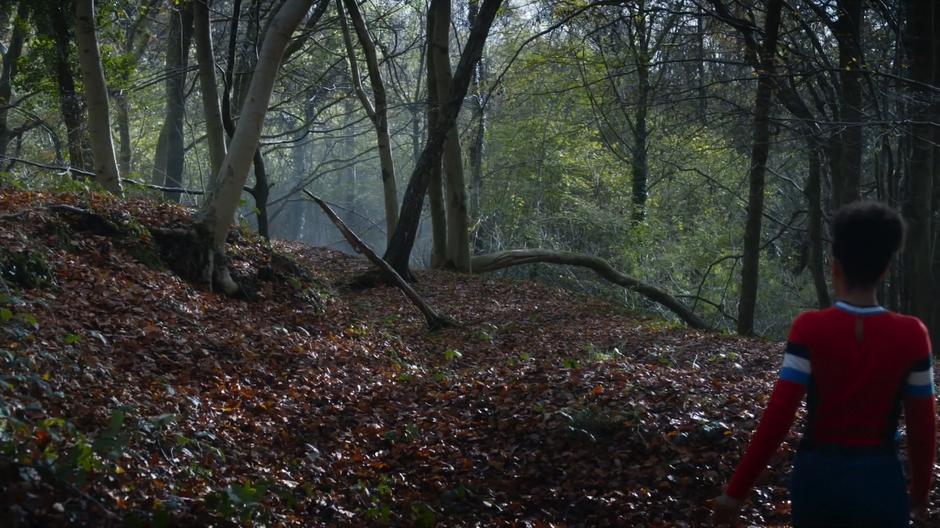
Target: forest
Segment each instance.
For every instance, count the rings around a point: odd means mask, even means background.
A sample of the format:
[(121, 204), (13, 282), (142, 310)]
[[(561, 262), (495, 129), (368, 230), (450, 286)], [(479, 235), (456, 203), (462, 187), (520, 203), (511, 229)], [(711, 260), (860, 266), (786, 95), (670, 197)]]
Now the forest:
[[(903, 214), (907, 237), (877, 289), (883, 307), (920, 318), (940, 345), (940, 7), (927, 0), (0, 0), (0, 515), (15, 526), (702, 526), (768, 401), (793, 318), (834, 304), (830, 222), (838, 208), (858, 200), (879, 200)], [(741, 518), (750, 526), (788, 525), (786, 456), (775, 457)], [(793, 433), (782, 451), (792, 453), (798, 440)]]

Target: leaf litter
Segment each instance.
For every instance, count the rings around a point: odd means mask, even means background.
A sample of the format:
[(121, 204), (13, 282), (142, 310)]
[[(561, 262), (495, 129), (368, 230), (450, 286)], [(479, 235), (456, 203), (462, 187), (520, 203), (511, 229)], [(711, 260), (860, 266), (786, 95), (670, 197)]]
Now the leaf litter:
[[(469, 325), (428, 334), (418, 313), (394, 287), (355, 288), (355, 276), (370, 269), (366, 260), (297, 243), (274, 242), (270, 247), (244, 231), (229, 238), (232, 269), (252, 286), (251, 299), (228, 299), (189, 283), (142, 255), (131, 242), (149, 243), (146, 227), (187, 225), (191, 212), (179, 206), (101, 196), (1, 191), (0, 196), (0, 249), (6, 254), (37, 254), (54, 269), (46, 287), (16, 287), (5, 269), (0, 344), (6, 366), (0, 379), (0, 513), (27, 526), (364, 526), (708, 526), (709, 501), (721, 491), (756, 424), (775, 377), (782, 349), (775, 343), (693, 331), (633, 313), (600, 300), (531, 282), (430, 271), (418, 271), (417, 290), (439, 309)], [(787, 468), (797, 434), (793, 433), (758, 484), (744, 524), (782, 527), (788, 523)], [(45, 207), (62, 203), (96, 212), (134, 235), (98, 234)], [(273, 262), (286, 259), (297, 264), (270, 276)]]

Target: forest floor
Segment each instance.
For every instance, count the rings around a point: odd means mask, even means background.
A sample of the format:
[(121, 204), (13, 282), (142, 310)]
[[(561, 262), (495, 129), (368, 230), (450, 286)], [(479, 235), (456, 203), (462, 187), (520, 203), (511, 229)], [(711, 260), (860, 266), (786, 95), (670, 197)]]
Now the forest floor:
[[(357, 288), (354, 278), (370, 268), (365, 260), (302, 244), (275, 242), (271, 247), (243, 232), (230, 238), (232, 268), (252, 293), (249, 300), (231, 300), (196, 287), (165, 268), (146, 227), (185, 225), (190, 213), (179, 206), (98, 196), (0, 191), (0, 516), (14, 526), (528, 526), (706, 526), (710, 503), (730, 474), (768, 397), (782, 352), (779, 344), (688, 330), (588, 297), (534, 283), (430, 271), (417, 272), (417, 290), (438, 308), (466, 325), (429, 334), (420, 314), (392, 287)], [(745, 515), (750, 526), (785, 525), (787, 520), (786, 468), (791, 448), (786, 447), (759, 484)], [(65, 204), (96, 213), (104, 225), (71, 209), (49, 205)]]

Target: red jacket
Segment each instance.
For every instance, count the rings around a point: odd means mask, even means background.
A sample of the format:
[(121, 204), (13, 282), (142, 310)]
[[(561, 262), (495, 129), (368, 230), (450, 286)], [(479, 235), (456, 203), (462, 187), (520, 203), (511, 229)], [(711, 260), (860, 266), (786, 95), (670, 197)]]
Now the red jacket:
[(726, 491), (729, 496), (743, 500), (788, 432), (804, 395), (808, 394), (807, 402), (808, 412), (801, 448), (880, 448), (893, 452), (898, 438), (897, 425), (903, 407), (906, 422), (911, 471), (911, 500), (913, 504), (925, 503), (930, 489), (936, 446), (936, 426), (930, 341), (927, 329), (917, 318), (890, 312), (879, 306), (859, 307), (840, 301), (828, 309), (803, 313), (794, 321), (786, 348), (782, 370), (759, 426)]

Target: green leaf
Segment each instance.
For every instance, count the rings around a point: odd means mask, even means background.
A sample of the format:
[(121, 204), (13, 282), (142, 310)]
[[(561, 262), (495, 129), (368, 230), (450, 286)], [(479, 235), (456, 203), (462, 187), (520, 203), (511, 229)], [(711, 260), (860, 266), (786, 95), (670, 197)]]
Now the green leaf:
[(418, 528), (434, 528), (438, 523), (437, 512), (427, 504), (419, 502), (411, 504), (411, 509), (414, 516), (414, 525)]
[(125, 413), (123, 410), (116, 410), (111, 413), (109, 422), (106, 428), (98, 435), (93, 444), (94, 451), (100, 455), (110, 458), (117, 458), (129, 439), (124, 435), (120, 433), (124, 423)]
[(0, 322), (6, 322), (10, 321), (13, 317), (13, 312), (7, 308), (0, 308)]
[(64, 338), (64, 343), (67, 345), (73, 345), (79, 342), (81, 338), (79, 335), (75, 334), (69, 334)]

